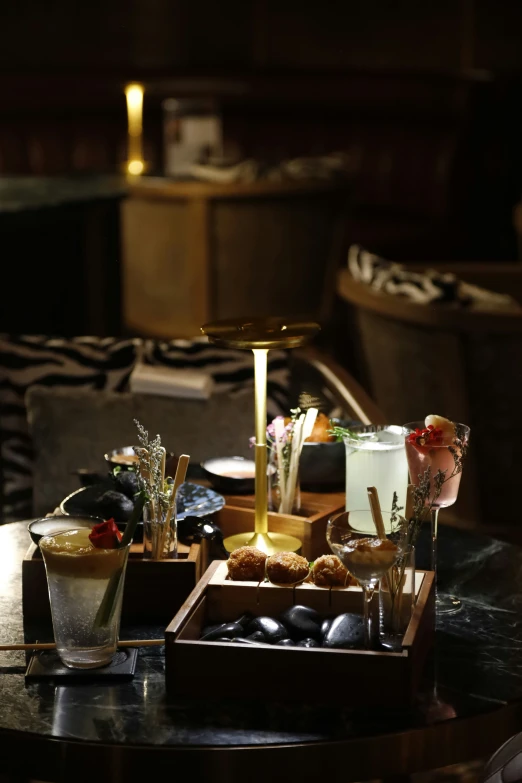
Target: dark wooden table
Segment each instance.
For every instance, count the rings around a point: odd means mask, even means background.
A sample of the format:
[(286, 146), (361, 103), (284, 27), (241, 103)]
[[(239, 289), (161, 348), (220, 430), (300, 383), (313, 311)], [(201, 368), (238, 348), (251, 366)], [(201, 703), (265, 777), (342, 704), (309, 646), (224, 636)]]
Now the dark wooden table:
[[(447, 528), (440, 529), (440, 581), (464, 600), (464, 609), (457, 615), (439, 620), (434, 663), (429, 669), (425, 688), (414, 710), (399, 711), (390, 703), (377, 710), (350, 711), (340, 703), (337, 709), (311, 708), (305, 704), (309, 688), (336, 688), (325, 670), (322, 682), (295, 682), (303, 694), (303, 704), (291, 707), (257, 702), (166, 701), (163, 648), (141, 648), (135, 680), (127, 683), (107, 685), (24, 684), (25, 660), (24, 653), (0, 652), (0, 771), (43, 780), (108, 783), (142, 781), (148, 770), (157, 779), (190, 775), (191, 780), (249, 781), (255, 783), (290, 775), (297, 780), (334, 779), (353, 781), (400, 775), (489, 755), (509, 736), (522, 728), (522, 549), (506, 543)], [(19, 641), (24, 635), (21, 608), (21, 560), (29, 541), (24, 522), (0, 526), (0, 642)], [(122, 628), (124, 638), (161, 636), (163, 628)], [(220, 671), (186, 671), (187, 678), (205, 678), (210, 690)], [(41, 630), (25, 628), (27, 639), (45, 638)], [(421, 568), (426, 554), (421, 543), (417, 557)], [(255, 694), (255, 671), (249, 684)]]

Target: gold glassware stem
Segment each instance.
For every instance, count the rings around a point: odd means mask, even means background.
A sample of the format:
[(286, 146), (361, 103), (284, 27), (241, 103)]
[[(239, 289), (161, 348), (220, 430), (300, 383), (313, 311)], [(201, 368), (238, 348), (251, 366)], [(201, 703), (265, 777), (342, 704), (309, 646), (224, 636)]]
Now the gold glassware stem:
[(256, 440), (255, 453), (255, 533), (263, 535), (268, 534), (268, 526), (267, 507), (268, 501), (267, 494), (267, 446), (266, 442), (267, 408), (266, 398), (267, 394), (267, 349), (253, 349), (254, 359), (255, 385), (255, 436)]

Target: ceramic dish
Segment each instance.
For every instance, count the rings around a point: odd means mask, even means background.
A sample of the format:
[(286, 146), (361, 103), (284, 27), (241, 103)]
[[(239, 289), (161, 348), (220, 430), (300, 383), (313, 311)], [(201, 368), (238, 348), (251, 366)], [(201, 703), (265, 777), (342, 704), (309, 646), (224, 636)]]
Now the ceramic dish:
[(136, 466), (138, 462), (138, 458), (136, 455), (132, 446), (126, 446), (114, 449), (104, 454), (105, 460), (109, 463), (112, 468), (117, 466), (127, 468)]
[(210, 482), (213, 488), (220, 492), (227, 494), (253, 494), (255, 489), (255, 461), (238, 456), (232, 457), (216, 457), (202, 462), (200, 466), (203, 472), (204, 477)]
[(52, 535), (73, 529), (82, 528), (91, 528), (95, 525), (103, 522), (103, 519), (94, 516), (80, 515), (59, 515), (51, 517), (47, 517), (34, 520), (28, 525), (28, 531), (34, 543), (38, 545), (41, 538), (46, 535)]
[[(223, 496), (208, 488), (195, 484), (186, 482), (179, 487), (177, 498), (177, 519), (180, 520), (189, 515), (199, 517), (214, 513), (225, 506), (225, 500)], [(60, 512), (65, 515), (78, 515), (87, 514), (93, 510), (93, 501), (95, 504), (97, 498), (107, 490), (106, 485), (100, 484), (78, 489), (63, 500), (60, 505)], [(118, 518), (116, 509), (113, 515), (118, 525), (125, 524), (128, 518)]]

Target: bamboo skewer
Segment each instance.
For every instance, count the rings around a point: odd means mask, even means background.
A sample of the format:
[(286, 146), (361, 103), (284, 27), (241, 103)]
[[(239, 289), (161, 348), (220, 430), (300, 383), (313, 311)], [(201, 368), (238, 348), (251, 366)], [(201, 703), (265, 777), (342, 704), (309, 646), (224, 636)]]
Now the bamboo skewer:
[[(0, 645), (0, 651), (15, 651), (48, 650), (52, 650), (56, 649), (56, 643), (22, 643), (20, 644), (14, 644)], [(162, 646), (165, 644), (165, 639), (146, 639), (144, 640), (123, 640), (118, 642), (117, 646), (121, 648), (128, 648)]]
[(281, 418), (276, 418), (274, 421), (274, 429), (277, 459), (277, 467), (279, 475), (279, 487), (280, 501), (278, 511), (281, 512), (286, 496), (286, 481), (283, 458), (283, 441), (285, 430), (284, 423)]

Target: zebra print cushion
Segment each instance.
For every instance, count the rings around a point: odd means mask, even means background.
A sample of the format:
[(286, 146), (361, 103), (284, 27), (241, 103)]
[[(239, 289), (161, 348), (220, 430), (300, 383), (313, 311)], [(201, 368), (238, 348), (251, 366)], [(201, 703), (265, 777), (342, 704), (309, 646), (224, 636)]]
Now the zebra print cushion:
[[(234, 393), (240, 390), (253, 389), (254, 383), (254, 366), (252, 351), (225, 349), (211, 345), (206, 337), (190, 341), (178, 339), (166, 342), (146, 340), (143, 346), (142, 360), (145, 364), (166, 366), (178, 369), (186, 368), (204, 370), (212, 376), (215, 386), (215, 393)], [(290, 374), (288, 353), (274, 350), (268, 352), (267, 399), (267, 413), (271, 418), (288, 412), (289, 400), (289, 386)]]
[(32, 504), (32, 480), (33, 458), (31, 439), (28, 430), (26, 414), (25, 393), (29, 387), (35, 384), (56, 387), (82, 387), (97, 390), (103, 389), (121, 391), (127, 388), (129, 376), (136, 361), (139, 341), (135, 339), (80, 337), (68, 339), (39, 336), (14, 336), (0, 335), (0, 454), (3, 476), (3, 512), (6, 517), (30, 516)]
[(520, 306), (512, 296), (484, 289), (461, 280), (452, 273), (441, 273), (430, 268), (421, 273), (405, 269), (402, 265), (390, 262), (369, 252), (358, 245), (351, 245), (348, 255), (348, 268), (353, 278), (370, 286), (376, 290), (407, 298), (418, 304), (448, 304), (460, 308), (467, 308), (477, 310), (520, 310)]
[[(216, 392), (234, 393), (253, 388), (253, 357), (251, 352), (222, 349), (209, 345), (206, 340), (161, 342), (152, 340), (89, 337), (63, 338), (52, 338), (45, 336), (18, 336), (0, 335), (0, 454), (3, 489), (3, 519), (29, 517), (32, 512), (32, 489), (33, 459), (32, 442), (28, 431), (25, 393), (30, 386), (41, 385), (49, 387), (79, 387), (96, 390), (127, 391), (130, 373), (140, 357), (145, 363), (179, 367), (205, 368), (214, 378)], [(268, 391), (267, 410), (272, 417), (288, 410), (289, 365), (286, 353), (281, 351), (269, 352)]]

